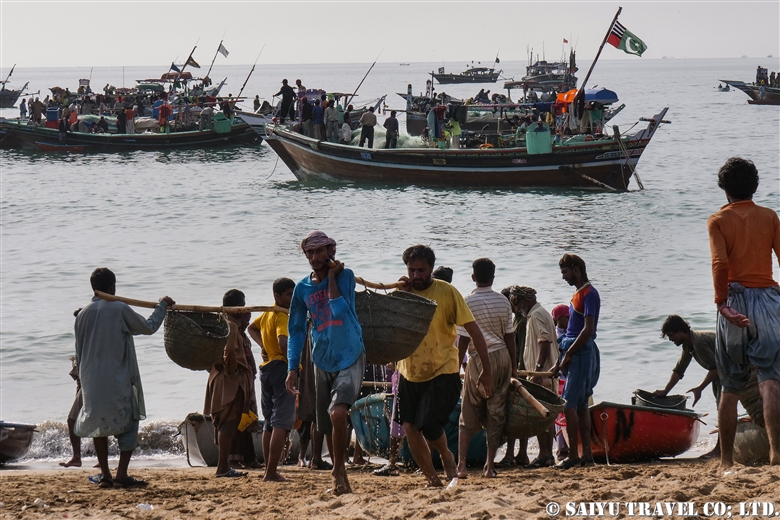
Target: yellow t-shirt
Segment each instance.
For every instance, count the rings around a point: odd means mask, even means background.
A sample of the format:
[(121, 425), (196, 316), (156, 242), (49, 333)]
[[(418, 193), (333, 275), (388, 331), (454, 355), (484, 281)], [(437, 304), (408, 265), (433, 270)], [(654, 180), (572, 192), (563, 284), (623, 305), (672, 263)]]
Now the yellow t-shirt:
[(423, 382), (428, 381), (440, 375), (458, 373), (460, 369), (460, 361), (458, 357), (458, 350), (455, 343), (457, 336), (456, 326), (472, 322), (474, 318), (464, 299), (455, 287), (446, 282), (434, 279), (432, 284), (428, 289), (421, 291), (412, 289), (410, 292), (435, 301), (438, 305), (427, 334), (421, 344), (412, 356), (403, 360), (398, 363), (399, 372), (408, 380), (414, 382)]
[(262, 347), (266, 354), (267, 360), (259, 365), (263, 366), (271, 361), (278, 360), (287, 361), (286, 357), (282, 352), (279, 346), (278, 336), (288, 336), (288, 314), (283, 312), (269, 311), (259, 316), (253, 323), (261, 331), (262, 339)]

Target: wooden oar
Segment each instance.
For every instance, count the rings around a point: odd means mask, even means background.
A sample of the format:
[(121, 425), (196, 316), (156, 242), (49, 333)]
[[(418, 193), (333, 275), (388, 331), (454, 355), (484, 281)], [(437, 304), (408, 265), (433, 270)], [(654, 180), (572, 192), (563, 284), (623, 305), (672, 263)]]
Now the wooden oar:
[[(244, 306), (240, 307), (188, 305), (176, 304), (168, 309), (177, 310), (199, 312), (222, 312), (233, 313), (256, 312), (263, 312), (272, 311), (289, 313), (289, 310), (278, 306)], [(96, 297), (109, 301), (119, 301), (132, 306), (147, 308), (155, 308), (158, 304), (158, 302), (147, 301), (127, 298), (109, 294), (99, 291), (94, 292)]]
[(511, 383), (515, 390), (521, 394), (543, 417), (549, 417), (550, 413), (548, 409), (537, 400), (527, 391), (519, 380), (515, 379), (511, 379)]

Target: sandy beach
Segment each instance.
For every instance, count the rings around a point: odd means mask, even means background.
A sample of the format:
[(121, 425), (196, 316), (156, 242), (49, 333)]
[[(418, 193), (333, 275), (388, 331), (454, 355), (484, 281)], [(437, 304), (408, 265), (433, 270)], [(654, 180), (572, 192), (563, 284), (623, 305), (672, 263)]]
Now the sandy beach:
[[(664, 517), (689, 518), (694, 509), (701, 517), (722, 507), (731, 509), (716, 517), (740, 516), (740, 503), (760, 503), (772, 503), (776, 511), (780, 511), (780, 467), (736, 467), (729, 474), (719, 475), (716, 461), (664, 460), (647, 464), (600, 466), (565, 471), (504, 469), (495, 480), (483, 479), (475, 469), (452, 489), (425, 489), (422, 476), (403, 472), (399, 477), (374, 477), (368, 468), (349, 470), (354, 494), (336, 497), (328, 493), (330, 474), (285, 466), (282, 473), (291, 480), (286, 483), (262, 483), (262, 470), (250, 472), (247, 478), (215, 479), (213, 468), (168, 468), (131, 466), (131, 474), (149, 481), (146, 489), (100, 489), (86, 478), (97, 471), (92, 469), (46, 470), (5, 470), (0, 472), (0, 518), (262, 518), (422, 519), (440, 517), (451, 519), (504, 519), (551, 518), (546, 509), (551, 501), (561, 506), (560, 516), (609, 516), (609, 506), (620, 518), (643, 516), (640, 502), (646, 502), (651, 512), (657, 507), (672, 507), (672, 513), (665, 512)], [(605, 514), (586, 515), (580, 503), (605, 502)], [(567, 506), (578, 515), (567, 515)]]

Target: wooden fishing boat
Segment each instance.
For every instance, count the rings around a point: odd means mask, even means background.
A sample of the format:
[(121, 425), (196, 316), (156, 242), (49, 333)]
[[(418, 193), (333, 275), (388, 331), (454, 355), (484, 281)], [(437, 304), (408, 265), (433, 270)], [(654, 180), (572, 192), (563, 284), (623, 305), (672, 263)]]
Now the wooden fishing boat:
[(184, 148), (224, 147), (235, 145), (250, 145), (259, 143), (262, 139), (247, 123), (235, 117), (232, 121), (225, 120), (226, 125), (218, 126), (216, 119), (214, 129), (201, 131), (177, 131), (169, 133), (143, 133), (129, 134), (68, 132), (64, 142), (59, 141), (59, 130), (42, 126), (27, 125), (25, 121), (7, 119), (0, 121), (0, 131), (5, 132), (19, 143), (22, 148), (40, 150), (42, 145), (50, 147), (48, 151), (62, 149), (57, 147), (67, 145), (72, 151), (79, 147), (84, 147), (84, 152), (117, 152), (143, 150), (166, 150)]
[(480, 67), (470, 67), (458, 74), (450, 73), (445, 73), (444, 67), (440, 67), (437, 73), (430, 73), (440, 84), (486, 83), (496, 83), (503, 70), (496, 71), (494, 68)]
[(532, 90), (538, 90), (544, 92), (552, 90), (565, 91), (576, 87), (577, 79), (574, 74), (577, 70), (574, 64), (574, 57), (572, 52), (569, 63), (565, 62), (548, 62), (544, 60), (540, 60), (526, 66), (526, 75), (518, 81), (509, 81), (505, 82), (503, 88), (509, 90), (515, 89)]
[(579, 140), (563, 146), (555, 146), (550, 153), (530, 153), (527, 147), (471, 149), (438, 149), (426, 148), (370, 149), (321, 141), (301, 135), (279, 125), (266, 125), (266, 140), (299, 180), (310, 180), (366, 184), (413, 185), (452, 188), (523, 188), (548, 187), (590, 189), (627, 190), (632, 175), (640, 157), (663, 120), (668, 108), (648, 120), (648, 126), (631, 135), (590, 140)]
[(25, 83), (25, 85), (19, 90), (6, 88), (5, 82), (2, 82), (2, 86), (0, 88), (0, 108), (11, 108), (15, 105), (19, 98), (27, 88), (29, 83)]
[[(370, 395), (355, 402), (350, 411), (350, 415), (357, 439), (364, 451), (374, 456), (388, 457), (390, 446), (390, 414), (393, 397), (390, 393), (379, 393)], [(487, 458), (486, 436), (483, 429), (481, 432), (473, 436), (469, 444), (467, 456), (467, 463), (471, 466), (483, 466)], [(451, 414), (445, 429), (449, 448), (457, 459), (458, 455), (458, 423), (460, 415), (461, 407), (460, 401)], [(399, 454), (399, 461), (404, 462), (412, 462), (413, 458), (407, 444), (405, 438)], [(433, 454), (434, 465), (441, 468), (441, 462), (438, 453)]]
[(11, 423), (0, 420), (0, 464), (4, 464), (22, 458), (27, 454), (32, 443), (34, 434), (36, 430), (36, 425), (16, 423)]
[(780, 88), (763, 85), (759, 86), (754, 84), (748, 84), (741, 81), (723, 80), (719, 80), (743, 92), (749, 96), (748, 103), (758, 105), (780, 105)]
[(601, 402), (590, 407), (591, 421), (592, 450), (594, 458), (601, 461), (624, 462), (655, 459), (661, 457), (674, 457), (687, 451), (693, 447), (698, 439), (700, 424), (700, 415), (694, 411)]

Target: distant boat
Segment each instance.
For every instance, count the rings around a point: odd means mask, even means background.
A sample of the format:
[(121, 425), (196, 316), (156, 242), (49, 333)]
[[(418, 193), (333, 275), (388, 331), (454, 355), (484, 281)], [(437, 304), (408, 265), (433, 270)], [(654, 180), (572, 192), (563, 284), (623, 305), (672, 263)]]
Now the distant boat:
[(445, 73), (444, 67), (440, 67), (437, 73), (430, 73), (440, 84), (482, 83), (496, 83), (503, 70), (495, 71), (495, 65), (499, 63), (498, 56), (493, 67), (489, 68), (485, 67), (469, 67), (464, 71), (458, 74), (450, 73)]
[(398, 65), (403, 66), (408, 66), (411, 64), (409, 63), (401, 63)]

